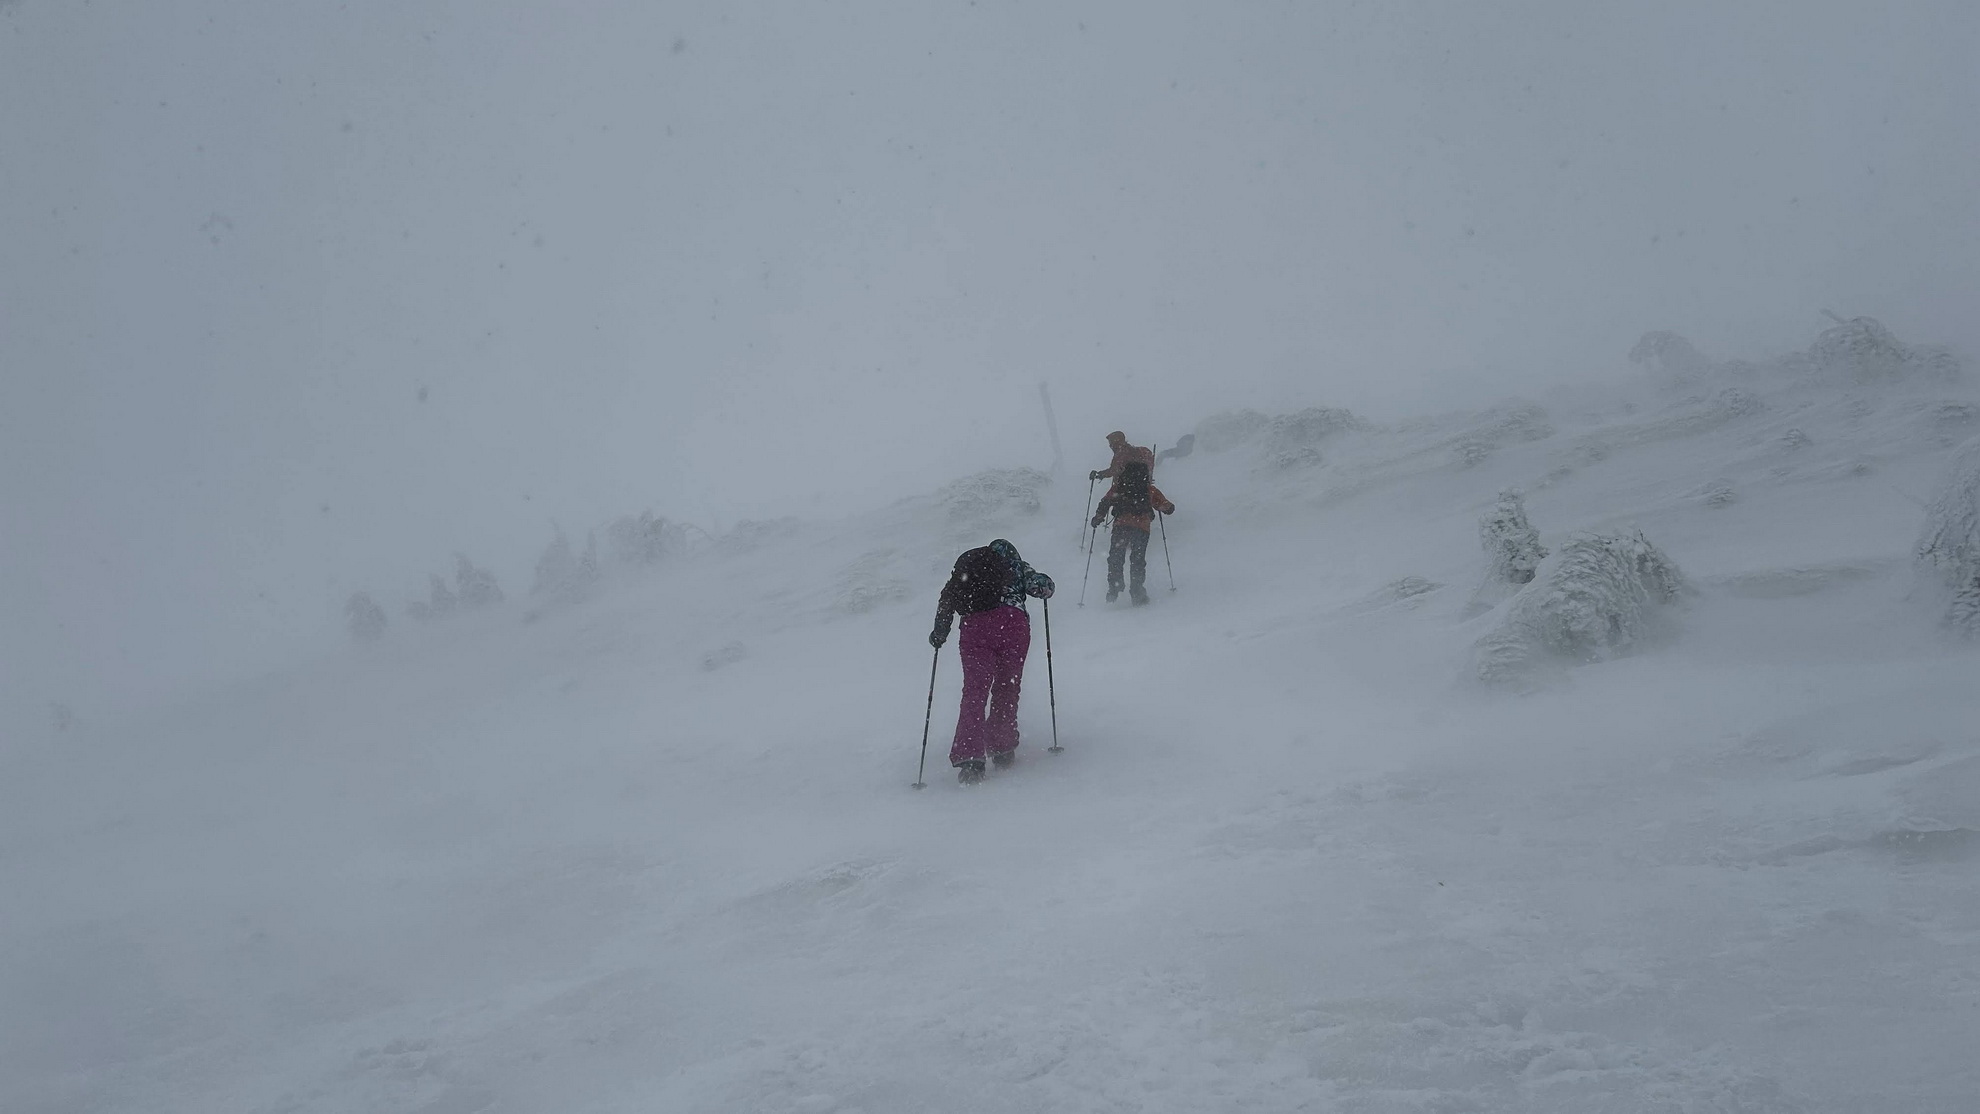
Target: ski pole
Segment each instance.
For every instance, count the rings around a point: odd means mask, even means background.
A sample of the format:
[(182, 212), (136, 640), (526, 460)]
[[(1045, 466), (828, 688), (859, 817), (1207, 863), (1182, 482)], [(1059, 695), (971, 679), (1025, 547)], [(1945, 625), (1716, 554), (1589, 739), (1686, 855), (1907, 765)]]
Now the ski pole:
[(1089, 482), (1089, 493), (1086, 511), (1082, 514), (1082, 540), (1084, 540), (1084, 530), (1091, 511), (1091, 506), (1096, 479), (1090, 475)]
[(1086, 555), (1085, 573), (1083, 576), (1081, 593), (1077, 606), (1083, 608), (1087, 585), (1089, 581), (1094, 547), (1094, 543), (1097, 538), (1098, 524), (1092, 526), (1092, 533), (1088, 540)]
[(920, 763), (918, 767), (917, 780), (911, 786), (917, 790), (925, 788), (924, 776), (926, 752), (932, 715), (932, 705), (935, 685), (936, 669), (939, 664), (940, 647), (936, 647), (932, 659), (927, 708), (924, 724), (924, 736), (922, 741)]
[(1048, 695), (1050, 700), (1052, 733), (1053, 743), (1047, 750), (1052, 753), (1062, 752), (1064, 748), (1059, 744), (1056, 720), (1056, 704), (1055, 683), (1053, 674), (1052, 647), (1048, 598), (1043, 601), (1048, 671)]
[(1161, 514), (1158, 509), (1156, 516), (1161, 532), (1165, 560), (1172, 593), (1176, 591), (1172, 563), (1170, 559), (1168, 543), (1166, 536), (1165, 515)]

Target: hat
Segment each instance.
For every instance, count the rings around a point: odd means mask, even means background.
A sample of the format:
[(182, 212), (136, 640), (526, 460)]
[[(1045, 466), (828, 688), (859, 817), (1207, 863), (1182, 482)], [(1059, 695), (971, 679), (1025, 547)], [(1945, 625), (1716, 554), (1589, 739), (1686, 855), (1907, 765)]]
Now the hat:
[(1126, 436), (1124, 432), (1116, 430), (1106, 435), (1106, 440), (1111, 443), (1118, 442), (1126, 442)]

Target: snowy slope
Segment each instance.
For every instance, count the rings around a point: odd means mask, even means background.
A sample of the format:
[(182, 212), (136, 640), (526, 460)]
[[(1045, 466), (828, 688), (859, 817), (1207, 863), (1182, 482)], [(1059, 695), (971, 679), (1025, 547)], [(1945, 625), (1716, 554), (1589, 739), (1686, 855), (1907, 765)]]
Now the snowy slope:
[[(469, 616), (159, 715), (9, 749), (1, 776), (0, 1107), (10, 1111), (1209, 1111), (1969, 1111), (1980, 1107), (1980, 659), (1906, 598), (1918, 507), (1956, 443), (1980, 430), (1970, 396), (1940, 384), (1835, 385), (1763, 377), (1689, 393), (1645, 389), (1323, 432), (1291, 456), (1266, 436), (1164, 466), (1178, 593), (1153, 552), (1154, 607), (1076, 606), (1082, 570), (1073, 535), (1085, 486), (966, 485), (854, 520), (761, 525), (578, 606)], [(1463, 615), (1485, 566), (1476, 523), (1505, 487), (1519, 487), (1548, 547), (1582, 530), (1641, 529), (1695, 585), (1664, 641), (1509, 694), (1474, 680), (1469, 647), (1499, 614)], [(977, 788), (955, 786), (943, 761), (959, 678), (952, 645), (941, 661), (928, 791), (911, 792), (929, 661), (924, 635), (949, 558), (1000, 533), (1062, 586), (1051, 612), (1063, 754), (1049, 757), (1042, 629), (1028, 673), (1023, 761)]]

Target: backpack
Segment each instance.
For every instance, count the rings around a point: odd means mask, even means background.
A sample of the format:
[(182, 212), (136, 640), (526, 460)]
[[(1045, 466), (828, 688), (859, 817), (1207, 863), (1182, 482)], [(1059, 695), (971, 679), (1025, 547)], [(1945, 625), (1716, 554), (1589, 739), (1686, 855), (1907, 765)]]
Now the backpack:
[(1115, 513), (1117, 517), (1122, 515), (1139, 516), (1151, 515), (1153, 511), (1149, 470), (1142, 462), (1132, 462), (1125, 465), (1115, 488)]
[(1002, 606), (1006, 592), (1015, 572), (1005, 558), (988, 545), (969, 550), (958, 557), (952, 572), (951, 583), (954, 590), (952, 597), (956, 610), (965, 615), (986, 611)]

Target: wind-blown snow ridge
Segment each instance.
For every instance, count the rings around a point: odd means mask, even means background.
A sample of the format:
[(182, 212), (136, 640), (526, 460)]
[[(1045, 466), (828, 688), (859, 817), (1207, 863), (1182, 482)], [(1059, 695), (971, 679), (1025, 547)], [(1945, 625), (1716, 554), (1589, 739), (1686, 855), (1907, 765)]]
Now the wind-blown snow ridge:
[[(1648, 382), (1421, 420), (1276, 423), (1325, 457), (1278, 468), (1271, 416), (1200, 426), (1195, 454), (1160, 466), (1178, 589), (1144, 608), (1076, 606), (1082, 484), (1001, 469), (854, 519), (751, 523), (570, 596), (497, 603), (352, 647), (347, 657), (127, 724), (81, 722), (54, 742), (10, 746), (0, 773), (0, 885), (10, 897), (0, 962), (0, 1107), (10, 1111), (1113, 1111), (1966, 1111), (1979, 1088), (1980, 888), (1972, 644), (1949, 639), (1904, 599), (1924, 511), (1901, 494), (1965, 472), (1969, 397), (1916, 377), (1844, 383), (1772, 370), (1704, 390)], [(1006, 535), (1062, 588), (1050, 607), (1061, 754), (1049, 757), (1042, 636), (1034, 641), (1017, 766), (970, 790), (949, 781), (943, 757), (959, 679), (952, 650), (937, 658), (928, 791), (910, 792), (926, 703), (934, 595), (959, 545)], [(1524, 696), (1474, 685), (1473, 643), (1496, 633), (1528, 664), (1578, 663)], [(1480, 524), (1523, 489), (1516, 561), (1480, 546)], [(1462, 586), (1529, 567), (1533, 579), (1474, 618)], [(1676, 622), (1646, 640), (1681, 583), (1691, 586)]]

